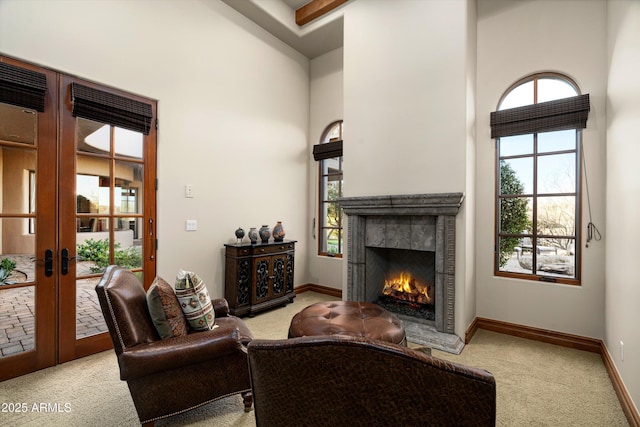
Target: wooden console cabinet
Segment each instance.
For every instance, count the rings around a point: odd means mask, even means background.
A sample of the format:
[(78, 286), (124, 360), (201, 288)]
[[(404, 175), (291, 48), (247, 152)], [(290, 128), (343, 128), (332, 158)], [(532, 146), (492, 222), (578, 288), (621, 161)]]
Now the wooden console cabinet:
[(277, 242), (250, 244), (225, 244), (226, 251), (225, 272), (225, 297), (228, 302), (231, 314), (238, 316), (247, 315), (251, 316), (256, 313), (278, 305), (285, 305), (295, 298), (293, 286), (294, 280), (294, 257), (296, 240), (285, 240), (281, 242)]

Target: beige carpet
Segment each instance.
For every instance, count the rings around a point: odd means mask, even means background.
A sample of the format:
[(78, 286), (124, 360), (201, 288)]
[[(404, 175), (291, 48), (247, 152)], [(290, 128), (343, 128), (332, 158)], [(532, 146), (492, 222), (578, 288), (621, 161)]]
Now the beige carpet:
[[(599, 355), (480, 330), (459, 356), (433, 351), (434, 356), (489, 370), (497, 378), (497, 426), (628, 426), (626, 420)], [(0, 383), (0, 426), (136, 426), (138, 421), (126, 384), (120, 380), (115, 355), (111, 350)], [(157, 422), (157, 426), (255, 426), (254, 412), (244, 413), (240, 396), (232, 396), (178, 416)], [(271, 339), (286, 338), (291, 316), (313, 302), (331, 300), (335, 298), (311, 292), (298, 295), (294, 303), (250, 318), (244, 318), (256, 338)], [(6, 412), (9, 403), (26, 403), (27, 411), (22, 413)], [(330, 367), (338, 373), (340, 367)]]

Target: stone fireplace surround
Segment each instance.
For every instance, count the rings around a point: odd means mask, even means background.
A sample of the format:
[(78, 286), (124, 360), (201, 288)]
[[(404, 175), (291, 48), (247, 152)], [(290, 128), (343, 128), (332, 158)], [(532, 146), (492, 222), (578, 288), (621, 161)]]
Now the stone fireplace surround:
[(395, 195), (363, 197), (347, 197), (339, 199), (340, 206), (348, 217), (347, 256), (347, 300), (373, 302), (379, 294), (379, 286), (366, 284), (367, 258), (367, 248), (379, 248), (402, 249), (435, 252), (435, 286), (436, 290), (435, 313), (435, 322), (424, 320), (409, 316), (397, 315), (403, 320), (409, 341), (452, 353), (459, 354), (464, 346), (463, 341), (454, 332), (455, 285), (455, 230), (456, 216), (464, 198), (463, 193), (440, 193), (434, 194)]

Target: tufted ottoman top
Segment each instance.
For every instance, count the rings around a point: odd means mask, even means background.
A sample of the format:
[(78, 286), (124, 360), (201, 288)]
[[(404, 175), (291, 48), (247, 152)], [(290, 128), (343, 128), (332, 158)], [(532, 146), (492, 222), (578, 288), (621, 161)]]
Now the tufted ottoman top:
[(319, 335), (346, 335), (384, 341), (396, 344), (406, 345), (405, 333), (402, 321), (392, 313), (373, 303), (346, 301), (336, 301), (334, 302), (322, 302), (313, 304), (305, 308), (293, 317), (289, 331), (289, 338)]

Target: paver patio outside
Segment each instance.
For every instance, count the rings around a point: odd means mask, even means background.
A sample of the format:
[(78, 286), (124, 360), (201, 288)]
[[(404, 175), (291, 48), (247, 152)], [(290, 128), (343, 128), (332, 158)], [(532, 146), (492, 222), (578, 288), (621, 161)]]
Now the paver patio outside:
[[(37, 308), (35, 306), (35, 286), (17, 288), (3, 289), (0, 285), (0, 357), (10, 356), (22, 352), (33, 350), (35, 343), (35, 317)], [(101, 277), (94, 277), (77, 280), (76, 295), (76, 338), (78, 339), (104, 332), (108, 330), (101, 311), (95, 290), (95, 286)], [(19, 270), (24, 273), (27, 281), (33, 281), (33, 261), (18, 263)], [(80, 274), (87, 273), (85, 265), (83, 270)]]

